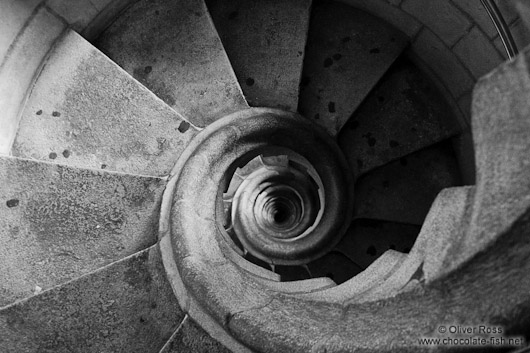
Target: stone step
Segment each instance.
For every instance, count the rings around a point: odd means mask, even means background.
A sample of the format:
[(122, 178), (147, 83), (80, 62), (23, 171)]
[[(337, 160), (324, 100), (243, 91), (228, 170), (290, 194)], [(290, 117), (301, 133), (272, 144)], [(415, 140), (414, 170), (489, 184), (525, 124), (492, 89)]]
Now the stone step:
[(180, 324), (185, 316), (178, 304), (165, 274), (157, 245), (156, 245), (87, 275), (29, 298), (0, 309), (0, 346), (5, 353), (32, 352), (119, 352), (158, 353)]
[(296, 111), (298, 104), (299, 88), (311, 7), (311, 0), (276, 0), (263, 2), (258, 0), (238, 0), (234, 1), (218, 0), (206, 1), (216, 27), (246, 98), (251, 106), (280, 108), (292, 111)]
[(421, 226), (433, 202), (440, 191), (445, 188), (462, 185), (459, 167), (450, 141), (445, 141), (419, 151), (375, 169), (359, 178), (355, 186), (355, 199), (354, 218), (363, 218), (412, 224)]
[(248, 107), (236, 77), (203, 0), (158, 0), (154, 1), (142, 0), (131, 5), (96, 41), (95, 45), (164, 101), (192, 122), (196, 126), (203, 128), (222, 116)]
[(322, 2), (314, 5), (310, 24), (302, 77), (300, 98), (298, 108), (301, 113), (324, 127), (333, 135), (337, 134), (372, 89), (408, 44), (402, 33), (373, 16), (339, 2)]
[(88, 168), (105, 169), (129, 173), (160, 176), (167, 175), (181, 153), (196, 132), (195, 128), (167, 105), (75, 32), (68, 30), (51, 51), (26, 104), (12, 151), (15, 156), (49, 161)]
[(421, 227), (416, 225), (376, 220), (361, 219), (354, 221), (336, 248), (336, 250), (341, 252), (353, 260), (362, 271), (367, 268), (388, 250), (392, 250), (403, 253), (408, 253), (413, 246)]
[[(352, 297), (350, 303), (356, 303), (380, 300), (394, 296), (401, 292), (407, 291), (435, 280), (455, 269), (464, 259), (457, 259), (458, 249), (462, 240), (466, 234), (469, 215), (469, 207), (473, 198), (474, 187), (470, 186), (445, 189), (438, 195), (429, 212), (417, 238), (411, 236), (409, 246), (414, 245), (411, 251), (407, 255), (403, 254), (404, 258), (401, 264), (392, 274), (376, 285), (359, 295)], [(401, 237), (397, 234), (393, 234), (393, 238), (397, 240)]]
[(9, 157), (1, 157), (0, 165), (0, 307), (15, 301), (76, 278), (152, 245), (156, 242), (160, 203), (166, 182), (160, 178), (136, 176), (104, 171), (81, 169), (68, 166)]
[(442, 141), (461, 133), (463, 129), (450, 112), (451, 108), (445, 102), (442, 95), (437, 88), (411, 61), (401, 57), (387, 72), (366, 98), (344, 127), (339, 136), (339, 143), (351, 166), (361, 174), (366, 173), (376, 168)]

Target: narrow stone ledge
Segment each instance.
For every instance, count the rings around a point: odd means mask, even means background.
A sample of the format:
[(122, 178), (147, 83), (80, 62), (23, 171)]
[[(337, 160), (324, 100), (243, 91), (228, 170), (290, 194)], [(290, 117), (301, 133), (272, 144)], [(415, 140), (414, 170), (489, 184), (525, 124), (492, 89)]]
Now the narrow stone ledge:
[(8, 154), (15, 138), (20, 118), (20, 112), (25, 99), (33, 81), (54, 42), (60, 37), (65, 28), (65, 23), (49, 12), (46, 8), (41, 6), (33, 16), (27, 22), (12, 46), (9, 52), (0, 66), (0, 96), (4, 99), (0, 100), (0, 109), (2, 113), (0, 117), (0, 154)]

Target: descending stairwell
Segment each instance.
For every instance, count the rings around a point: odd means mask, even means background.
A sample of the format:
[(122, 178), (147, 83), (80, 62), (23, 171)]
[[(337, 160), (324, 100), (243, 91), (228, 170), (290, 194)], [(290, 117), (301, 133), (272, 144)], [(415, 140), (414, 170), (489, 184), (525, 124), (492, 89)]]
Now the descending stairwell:
[(509, 334), (530, 338), (528, 289), (528, 205), (530, 194), (528, 99), (529, 89), (528, 50), (481, 79), (474, 90), (472, 128), (476, 162), (476, 185), (465, 185), (464, 158), (456, 145), (470, 131), (446, 89), (413, 50), (407, 35), (380, 19), (343, 2), (298, 0), (280, 1), (144, 0), (132, 2), (118, 1), (101, 8), (91, 3), (82, 11), (94, 20), (74, 21), (82, 16), (59, 1), (35, 4), (1, 3), (15, 23), (22, 23), (1, 64), (0, 204), (0, 352), (316, 352), (421, 350), (416, 339), (433, 336), (438, 324), (501, 324)]

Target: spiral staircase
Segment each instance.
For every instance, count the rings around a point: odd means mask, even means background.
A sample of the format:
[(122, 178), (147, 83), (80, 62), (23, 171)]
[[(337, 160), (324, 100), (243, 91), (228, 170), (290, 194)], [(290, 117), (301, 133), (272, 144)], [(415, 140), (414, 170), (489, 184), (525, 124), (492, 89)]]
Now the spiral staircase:
[[(74, 5), (58, 1), (2, 2), (4, 24), (23, 23), (19, 30), (4, 34), (10, 43), (1, 64), (0, 199), (0, 352), (387, 352), (464, 349), (460, 347), (420, 346), (417, 338), (439, 336), (439, 325), (502, 325), (505, 335), (530, 339), (529, 219), (530, 187), (530, 78), (526, 51), (479, 80), (473, 91), (472, 128), (477, 183), (469, 185), (455, 141), (469, 131), (438, 81), (410, 49), (409, 37), (381, 19), (342, 2), (299, 0), (142, 0), (116, 1), (96, 15), (97, 1)], [(478, 351), (515, 348), (487, 346)]]

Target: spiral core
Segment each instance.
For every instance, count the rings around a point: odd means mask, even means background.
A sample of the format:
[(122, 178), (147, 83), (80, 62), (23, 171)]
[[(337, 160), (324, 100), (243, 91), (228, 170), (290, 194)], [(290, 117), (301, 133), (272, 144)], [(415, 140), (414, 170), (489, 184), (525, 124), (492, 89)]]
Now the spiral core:
[[(244, 166), (238, 169), (233, 177), (228, 192), (224, 195), (229, 205), (224, 209), (230, 213), (231, 225), (238, 241), (242, 244), (243, 250), (250, 252), (254, 256), (271, 264), (283, 262), (288, 259), (293, 259), (295, 254), (305, 253), (316, 245), (312, 242), (301, 242), (303, 238), (310, 233), (321, 217), (325, 203), (322, 183), (317, 174), (306, 159), (291, 151), (285, 151), (285, 154), (268, 156), (262, 154), (256, 157)], [(309, 259), (298, 257), (296, 262), (303, 263)]]

